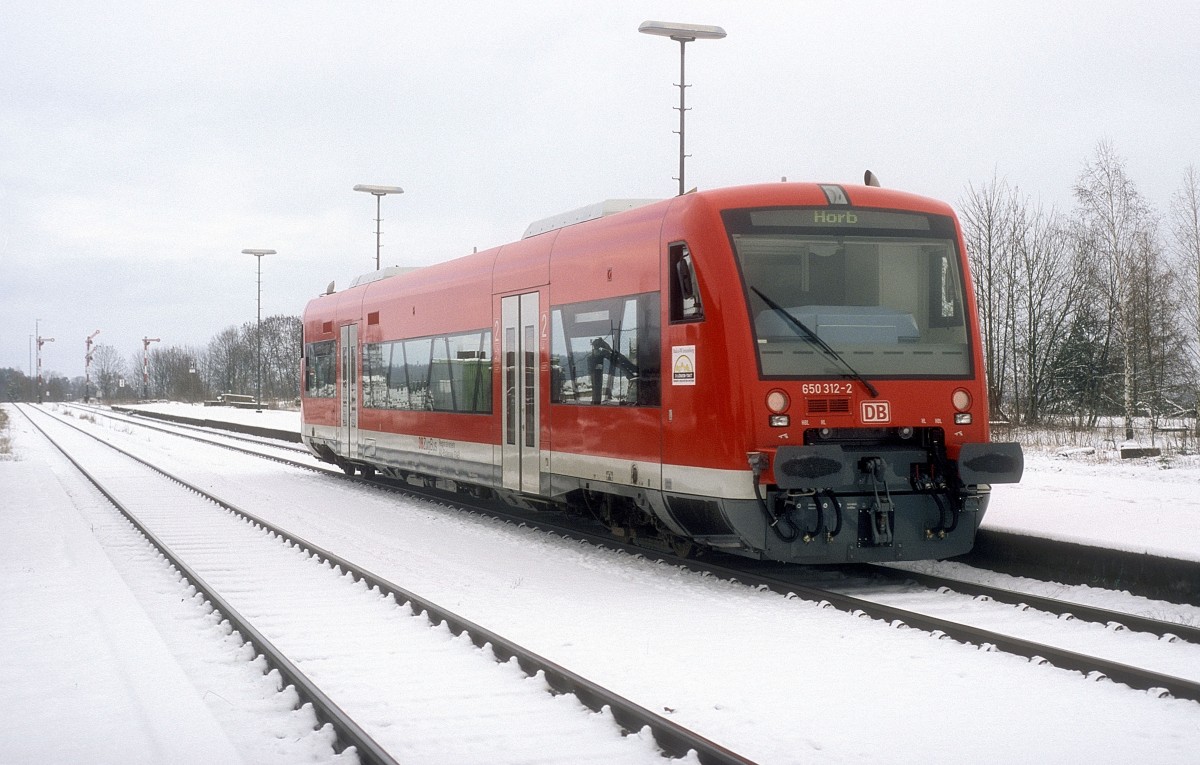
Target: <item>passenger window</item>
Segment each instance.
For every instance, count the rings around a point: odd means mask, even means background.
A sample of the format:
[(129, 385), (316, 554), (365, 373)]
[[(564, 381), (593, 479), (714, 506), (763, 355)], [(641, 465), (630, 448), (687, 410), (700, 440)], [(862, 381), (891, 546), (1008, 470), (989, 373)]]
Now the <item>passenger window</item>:
[(670, 320), (674, 322), (703, 320), (704, 316), (694, 263), (687, 245), (682, 243), (671, 246), (669, 251), (670, 263)]
[(492, 413), (492, 364), (487, 354), (491, 346), (491, 332), (485, 331), (412, 339), (365, 345), (363, 352), (363, 379), (365, 404), (368, 408), (427, 411)]
[(308, 397), (330, 398), (336, 396), (336, 364), (337, 352), (335, 340), (329, 340), (305, 344), (305, 392)]
[(655, 292), (553, 307), (551, 315), (551, 402), (591, 405), (656, 406), (660, 405), (660, 296)]

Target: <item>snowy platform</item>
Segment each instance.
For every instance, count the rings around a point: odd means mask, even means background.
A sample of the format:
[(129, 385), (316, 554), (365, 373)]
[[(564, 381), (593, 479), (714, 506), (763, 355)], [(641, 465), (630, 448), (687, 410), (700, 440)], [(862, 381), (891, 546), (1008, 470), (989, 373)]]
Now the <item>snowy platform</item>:
[(0, 736), (0, 762), (153, 763), (236, 763), (242, 760), (94, 537), (60, 480), (46, 462), (32, 461), (0, 461), (0, 655), (0, 688), (7, 731), (21, 734)]

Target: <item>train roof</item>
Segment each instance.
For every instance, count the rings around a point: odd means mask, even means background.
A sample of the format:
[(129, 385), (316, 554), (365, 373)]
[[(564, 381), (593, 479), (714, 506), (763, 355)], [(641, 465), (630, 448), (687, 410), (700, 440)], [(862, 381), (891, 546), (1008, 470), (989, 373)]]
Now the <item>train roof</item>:
[(389, 266), (381, 269), (363, 274), (355, 278), (351, 284), (350, 288), (380, 280), (386, 278), (418, 270), (423, 267), (419, 266)]
[[(766, 183), (728, 187), (693, 192), (672, 199), (691, 197), (705, 198), (722, 207), (733, 202), (740, 204), (754, 203), (755, 198), (766, 204), (778, 204), (781, 193), (787, 196), (798, 194), (812, 197), (806, 204), (821, 203), (832, 206), (851, 205), (926, 209), (930, 211), (949, 212), (951, 207), (944, 202), (901, 190), (880, 187), (874, 183), (864, 185), (831, 183), (799, 182)], [(532, 222), (523, 233), (523, 239), (612, 215), (666, 200), (658, 199), (609, 199)]]
[(600, 218), (662, 201), (658, 199), (609, 199), (542, 219), (531, 223), (524, 232), (523, 239), (576, 224)]
[[(605, 200), (547, 217), (529, 224), (520, 241), (572, 226), (655, 204), (678, 201), (707, 203), (716, 207), (792, 204), (836, 206), (840, 205), (923, 210), (936, 213), (954, 215), (951, 206), (942, 201), (895, 189), (868, 185), (784, 181), (777, 183), (763, 183), (693, 191), (683, 196), (664, 199), (634, 198)], [(414, 271), (433, 269), (444, 264), (418, 267), (392, 266), (358, 276), (350, 285), (350, 289)], [(512, 246), (514, 242), (493, 248), (476, 255), (495, 258), (501, 248)], [(325, 294), (335, 293), (332, 282)], [(462, 259), (456, 258), (443, 263), (452, 264)]]

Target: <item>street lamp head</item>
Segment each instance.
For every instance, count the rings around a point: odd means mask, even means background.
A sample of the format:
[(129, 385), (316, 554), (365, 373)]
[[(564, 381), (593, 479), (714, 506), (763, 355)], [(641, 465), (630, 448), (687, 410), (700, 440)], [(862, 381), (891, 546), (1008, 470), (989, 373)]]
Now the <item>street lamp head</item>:
[(726, 33), (724, 29), (718, 26), (700, 25), (653, 21), (643, 21), (638, 30), (639, 32), (658, 36), (668, 37), (679, 42), (688, 42), (700, 39), (720, 39), (726, 37)]
[(638, 32), (647, 34), (667, 37), (680, 43), (680, 78), (677, 86), (680, 92), (678, 109), (679, 113), (679, 174), (677, 178), (679, 185), (679, 196), (685, 194), (685, 162), (687, 155), (685, 151), (685, 117), (687, 110), (685, 103), (686, 82), (685, 73), (685, 55), (686, 43), (701, 39), (723, 39), (726, 35), (725, 29), (717, 26), (698, 25), (653, 21), (644, 21), (639, 27)]
[(276, 250), (272, 249), (267, 249), (250, 248), (241, 250), (243, 254), (249, 254), (261, 257), (262, 256), (267, 255), (276, 254)]
[(378, 196), (382, 196), (390, 194), (399, 194), (403, 193), (403, 189), (397, 186), (393, 186), (366, 184), (358, 184), (353, 187), (353, 190), (372, 194)]
[(381, 209), (381, 201), (384, 196), (391, 194), (403, 194), (403, 189), (397, 186), (378, 185), (370, 184), (358, 184), (353, 187), (353, 190), (372, 194), (376, 197), (377, 207), (376, 224), (377, 222), (376, 235), (377, 242), (376, 251), (376, 269), (380, 270), (381, 244), (381, 227), (382, 219), (380, 211)]

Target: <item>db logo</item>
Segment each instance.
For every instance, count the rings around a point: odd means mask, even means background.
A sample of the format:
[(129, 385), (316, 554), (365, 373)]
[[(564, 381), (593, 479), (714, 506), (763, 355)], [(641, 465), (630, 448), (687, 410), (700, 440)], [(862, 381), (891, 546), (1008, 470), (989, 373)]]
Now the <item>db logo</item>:
[(886, 401), (865, 401), (861, 403), (861, 419), (863, 423), (885, 423), (890, 421), (890, 403)]

